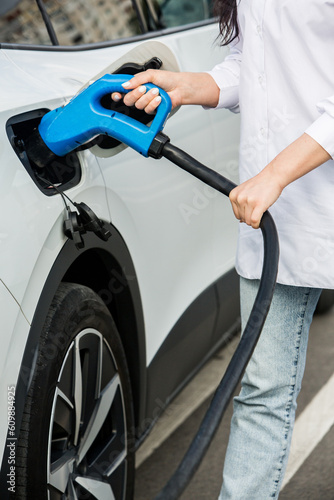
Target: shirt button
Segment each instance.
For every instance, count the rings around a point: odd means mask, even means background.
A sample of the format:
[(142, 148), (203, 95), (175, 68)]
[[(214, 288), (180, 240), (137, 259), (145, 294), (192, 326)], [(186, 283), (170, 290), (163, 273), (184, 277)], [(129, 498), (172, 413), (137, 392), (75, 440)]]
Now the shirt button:
[(263, 74), (259, 75), (258, 80), (260, 84), (262, 84), (264, 79), (263, 75), (261, 75)]
[(262, 128), (260, 130), (261, 135), (264, 136), (265, 134), (265, 130), (266, 129)]
[(258, 34), (261, 34), (262, 31), (261, 26), (262, 25), (257, 25), (256, 29)]

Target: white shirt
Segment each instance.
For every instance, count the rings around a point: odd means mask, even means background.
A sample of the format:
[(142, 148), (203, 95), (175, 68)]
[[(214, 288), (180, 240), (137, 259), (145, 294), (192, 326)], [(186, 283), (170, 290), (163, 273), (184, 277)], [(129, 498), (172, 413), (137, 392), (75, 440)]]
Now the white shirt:
[[(333, 157), (334, 149), (334, 0), (241, 0), (238, 9), (240, 32), (239, 39), (230, 44), (230, 53), (223, 62), (210, 72), (220, 88), (220, 98), (218, 106), (241, 112), (240, 173), (240, 182), (254, 176), (270, 162), (277, 154), (305, 132), (313, 138)], [(278, 282), (289, 285), (334, 288), (334, 161), (331, 160), (287, 186), (280, 197), (270, 210), (278, 228), (280, 243), (280, 256)], [(260, 230), (255, 230), (241, 223), (236, 266), (238, 273), (247, 278), (260, 278), (262, 265), (262, 236)]]

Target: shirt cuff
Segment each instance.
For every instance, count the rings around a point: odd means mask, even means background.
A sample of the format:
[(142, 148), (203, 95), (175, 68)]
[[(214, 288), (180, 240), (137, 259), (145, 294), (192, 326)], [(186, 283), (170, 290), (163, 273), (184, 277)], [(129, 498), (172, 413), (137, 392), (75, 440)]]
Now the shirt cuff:
[(215, 109), (223, 108), (227, 108), (234, 112), (239, 112), (239, 83), (236, 83), (236, 78), (234, 74), (227, 71), (215, 70), (207, 71), (207, 73), (210, 74), (215, 81), (220, 90), (218, 103)]
[(321, 116), (310, 125), (305, 131), (309, 135), (325, 149), (332, 158), (334, 158), (334, 118), (325, 111)]

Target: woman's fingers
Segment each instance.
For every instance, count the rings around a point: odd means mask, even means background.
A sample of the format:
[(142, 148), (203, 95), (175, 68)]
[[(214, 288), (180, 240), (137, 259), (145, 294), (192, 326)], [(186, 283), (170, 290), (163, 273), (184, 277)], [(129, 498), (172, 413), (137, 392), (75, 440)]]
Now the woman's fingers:
[(161, 101), (161, 98), (159, 94), (159, 90), (155, 87), (147, 91), (146, 87), (142, 85), (136, 89), (124, 95), (117, 93), (112, 93), (112, 99), (116, 102), (120, 101), (123, 98), (124, 105), (130, 106), (134, 106), (138, 109), (143, 110), (147, 113), (150, 114), (154, 113), (156, 109), (159, 105)]
[(142, 85), (125, 94), (122, 94), (118, 92), (113, 93), (112, 95), (112, 99), (116, 101), (118, 101), (123, 97), (124, 104), (128, 106), (134, 106), (139, 99), (145, 94), (147, 89), (144, 85)]
[(146, 86), (142, 85), (140, 85), (140, 86), (129, 92), (124, 95), (123, 99), (124, 103), (128, 106), (134, 106), (143, 96), (146, 92), (147, 90)]
[(168, 82), (168, 77), (169, 79), (170, 72), (163, 71), (157, 70), (149, 70), (142, 72), (138, 73), (129, 80), (122, 85), (125, 89), (130, 90), (136, 89), (141, 86), (147, 83), (152, 83), (163, 88), (165, 83)]
[(112, 100), (114, 100), (116, 102), (120, 101), (122, 99), (123, 95), (118, 92), (113, 93), (111, 94)]
[(151, 114), (156, 110), (161, 101), (161, 98), (159, 94), (159, 91), (156, 87), (148, 91), (144, 85), (141, 86), (123, 95), (116, 92), (111, 95), (112, 99), (116, 102), (120, 101), (123, 98), (124, 105), (130, 106), (134, 106), (138, 109), (145, 110), (146, 113)]
[(260, 226), (261, 220), (263, 215), (266, 210), (260, 207), (256, 206), (252, 212), (251, 216), (250, 214), (249, 225), (251, 225), (253, 228), (258, 229)]
[(241, 215), (239, 211), (239, 206), (237, 202), (237, 198), (236, 189), (238, 188), (236, 188), (231, 191), (229, 196), (231, 204), (234, 214), (237, 219), (241, 221)]
[[(129, 80), (123, 83), (122, 85), (127, 92), (123, 94), (119, 92), (112, 93), (112, 99), (116, 102), (123, 98), (124, 103), (128, 106), (135, 106), (139, 109), (143, 109), (149, 114), (154, 113), (161, 101), (158, 88), (159, 87), (166, 91), (169, 95), (171, 99), (173, 108), (181, 104), (181, 92), (179, 88), (182, 81), (180, 74), (167, 71), (155, 70), (149, 70), (136, 74)], [(150, 83), (156, 86), (149, 90), (147, 90), (146, 83)]]
[[(128, 92), (124, 94), (118, 92), (112, 93), (112, 99), (117, 102), (123, 98), (124, 103), (128, 106), (135, 106), (139, 109), (144, 109), (148, 106), (149, 112), (153, 112), (160, 102), (161, 99), (155, 99), (159, 94), (158, 88), (154, 88), (147, 92), (146, 83), (154, 83), (155, 79), (162, 79), (157, 70), (146, 70), (148, 71), (141, 72), (135, 75), (129, 80), (123, 83), (122, 85)], [(164, 71), (164, 78), (166, 78), (165, 73)]]
[[(144, 100), (140, 100), (136, 103), (136, 107), (139, 109), (144, 109), (146, 113), (151, 114), (153, 114), (159, 105), (161, 101), (161, 97), (160, 97), (158, 89), (152, 89), (149, 94), (149, 98), (147, 102)], [(156, 90), (156, 92), (152, 91)], [(143, 108), (140, 106), (144, 106)]]
[(155, 87), (147, 91), (146, 86), (142, 85), (125, 95), (123, 99), (124, 102), (127, 106), (131, 106), (135, 105), (137, 109), (144, 110), (147, 112), (153, 112), (160, 103), (162, 98), (159, 95), (159, 90)]
[(235, 216), (239, 220), (256, 229), (260, 226), (261, 219), (264, 213), (278, 198), (282, 191), (282, 187), (277, 177), (272, 171), (269, 165), (257, 175), (233, 189), (230, 193), (230, 199)]
[(259, 228), (260, 222), (265, 209), (260, 199), (250, 196), (243, 184), (233, 189), (230, 194), (230, 199), (235, 217), (241, 222), (243, 222), (252, 227), (256, 229)]

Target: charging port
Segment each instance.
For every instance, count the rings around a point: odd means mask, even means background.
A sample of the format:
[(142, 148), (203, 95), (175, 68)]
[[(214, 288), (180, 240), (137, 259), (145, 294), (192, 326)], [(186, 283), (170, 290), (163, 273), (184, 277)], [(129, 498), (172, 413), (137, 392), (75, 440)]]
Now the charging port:
[(55, 195), (57, 192), (53, 186), (57, 186), (57, 190), (64, 191), (78, 184), (81, 178), (81, 166), (76, 152), (69, 153), (64, 157), (56, 157), (42, 169), (37, 166), (29, 155), (26, 148), (25, 143), (39, 124), (42, 118), (49, 110), (47, 109), (38, 109), (11, 117), (7, 122), (6, 129), (9, 140), (15, 152), (36, 185), (45, 195), (50, 196)]

